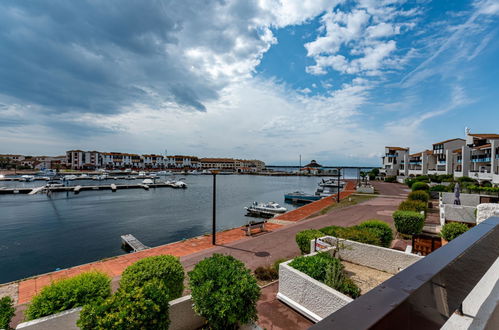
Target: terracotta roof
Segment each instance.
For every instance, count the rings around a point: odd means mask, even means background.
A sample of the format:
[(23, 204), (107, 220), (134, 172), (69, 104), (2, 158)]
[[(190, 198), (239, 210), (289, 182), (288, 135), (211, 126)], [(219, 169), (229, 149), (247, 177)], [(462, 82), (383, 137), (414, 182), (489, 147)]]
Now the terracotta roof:
[(209, 163), (226, 162), (235, 162), (235, 160), (231, 158), (201, 158), (200, 162)]
[(434, 152), (430, 150), (426, 150), (418, 153), (408, 155), (412, 157), (421, 156), (423, 152), (427, 154), (428, 155), (434, 154), (432, 153)]
[(395, 150), (408, 151), (409, 149), (410, 148), (395, 147), (391, 147), (387, 146), (384, 148), (387, 148), (391, 150)]
[(454, 139), (450, 139), (435, 143), (433, 145), (443, 144), (449, 142), (457, 140), (460, 140), (465, 141), (464, 139), (460, 138), (452, 138)]
[(499, 134), (468, 134), (471, 136), (483, 139), (499, 139)]
[(482, 146), (473, 147), (473, 149), (477, 150), (489, 148), (491, 147), (491, 146), (490, 142), (489, 144), (481, 145)]

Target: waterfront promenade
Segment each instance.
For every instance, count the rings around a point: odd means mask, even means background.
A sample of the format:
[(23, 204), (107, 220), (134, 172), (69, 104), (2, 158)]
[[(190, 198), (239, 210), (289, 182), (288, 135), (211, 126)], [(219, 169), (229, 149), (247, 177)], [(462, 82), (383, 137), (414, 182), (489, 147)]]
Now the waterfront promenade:
[[(276, 218), (278, 223), (268, 223), (267, 228), (268, 232), (249, 237), (239, 228), (217, 233), (217, 246), (213, 247), (211, 243), (211, 235), (202, 236), (137, 252), (38, 276), (0, 287), (0, 293), (8, 291), (15, 296), (17, 305), (22, 305), (28, 302), (45, 286), (58, 279), (70, 277), (85, 271), (94, 270), (102, 271), (113, 277), (113, 286), (116, 287), (121, 274), (125, 268), (144, 257), (165, 254), (177, 255), (188, 272), (199, 261), (215, 253), (229, 254), (243, 261), (249, 268), (254, 269), (259, 266), (270, 264), (277, 259), (294, 257), (300, 253), (295, 241), (295, 234), (302, 230), (312, 228), (319, 228), (330, 225), (350, 226), (374, 217), (392, 224), (391, 213), (395, 210), (403, 197), (407, 192), (404, 185), (376, 182), (375, 185), (381, 196), (356, 205), (335, 209), (326, 214), (307, 219), (310, 216), (334, 204), (334, 199), (329, 197), (289, 212)], [(349, 181), (346, 188), (341, 194), (341, 199), (347, 198), (354, 192), (355, 182)]]

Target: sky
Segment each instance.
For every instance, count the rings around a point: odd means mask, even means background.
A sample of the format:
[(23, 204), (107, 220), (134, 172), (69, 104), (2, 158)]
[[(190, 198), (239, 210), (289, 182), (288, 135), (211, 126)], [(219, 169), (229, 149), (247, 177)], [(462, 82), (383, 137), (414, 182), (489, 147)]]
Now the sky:
[(203, 157), (229, 157), (262, 160), (269, 164), (289, 165), (312, 159), (326, 165), (378, 165), (385, 145), (408, 147), (415, 153), (430, 147), (433, 142), (464, 136), (465, 126), (475, 133), (499, 133), (499, 0), (447, 1), (360, 0), (356, 1), (325, 0), (181, 1), (102, 0), (72, 1), (5, 1), (0, 2), (0, 153), (59, 155), (70, 149), (192, 155)]

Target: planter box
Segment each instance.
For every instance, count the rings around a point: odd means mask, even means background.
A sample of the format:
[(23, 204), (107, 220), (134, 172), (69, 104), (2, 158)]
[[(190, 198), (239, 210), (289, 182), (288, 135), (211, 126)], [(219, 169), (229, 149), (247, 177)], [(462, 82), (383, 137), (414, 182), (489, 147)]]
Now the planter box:
[[(279, 264), (279, 290), (277, 298), (311, 320), (317, 322), (351, 302), (351, 298), (318, 281), (288, 265), (291, 261)], [(344, 247), (339, 254), (341, 260), (382, 271), (387, 273), (394, 274), (420, 260), (423, 257), (391, 249), (340, 239)], [(335, 237), (327, 236), (320, 239), (311, 241), (311, 245), (313, 249), (331, 253), (333, 252), (331, 245), (326, 242), (329, 240), (338, 240)], [(316, 252), (309, 254), (309, 256), (316, 254)]]
[[(195, 313), (192, 307), (193, 302), (190, 295), (170, 301), (170, 307), (169, 311), (171, 324), (170, 322), (169, 330), (187, 330), (199, 328), (205, 324), (205, 319)], [(19, 324), (15, 329), (36, 330), (79, 330), (75, 323), (79, 318), (81, 308), (76, 308), (45, 317)]]

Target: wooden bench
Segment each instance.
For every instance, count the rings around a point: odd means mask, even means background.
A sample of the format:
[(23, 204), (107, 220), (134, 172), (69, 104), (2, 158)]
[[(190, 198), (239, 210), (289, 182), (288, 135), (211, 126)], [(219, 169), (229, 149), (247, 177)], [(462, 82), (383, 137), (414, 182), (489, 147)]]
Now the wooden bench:
[(265, 223), (268, 221), (263, 221), (257, 222), (251, 221), (242, 228), (241, 229), (241, 230), (246, 231), (246, 235), (249, 236), (251, 236), (251, 230), (253, 229), (260, 228), (262, 232), (265, 231)]

